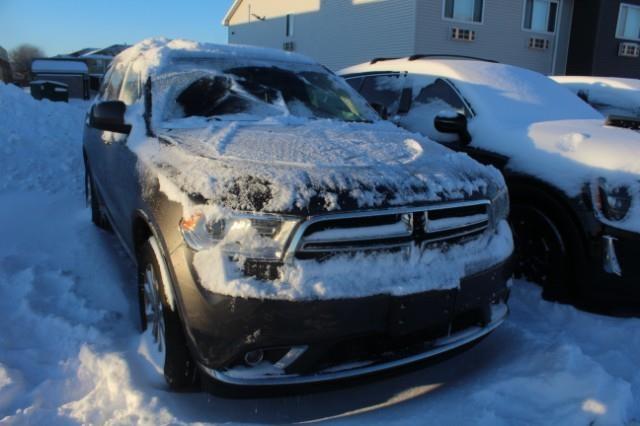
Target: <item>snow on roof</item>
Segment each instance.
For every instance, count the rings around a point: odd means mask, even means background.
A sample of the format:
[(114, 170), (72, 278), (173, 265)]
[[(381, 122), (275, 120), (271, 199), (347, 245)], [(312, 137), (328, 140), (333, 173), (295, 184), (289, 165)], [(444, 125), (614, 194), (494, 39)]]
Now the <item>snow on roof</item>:
[(605, 86), (617, 89), (637, 90), (640, 91), (640, 80), (628, 78), (606, 77), (580, 76), (551, 76), (550, 78), (559, 83), (564, 84), (572, 84), (588, 86)]
[(595, 107), (605, 115), (617, 115), (633, 117), (640, 117), (640, 80), (625, 78), (603, 77), (571, 76), (553, 76), (552, 79), (575, 92), (583, 92), (587, 96), (588, 102)]
[(313, 60), (302, 55), (275, 49), (238, 45), (226, 45), (202, 43), (181, 39), (152, 38), (141, 41), (116, 56), (116, 62), (135, 62), (137, 69), (145, 79), (148, 75), (158, 73), (174, 59), (179, 58), (219, 58), (224, 57), (249, 58), (255, 60), (276, 61), (280, 62), (316, 64)]
[(376, 71), (407, 71), (413, 74), (429, 75), (448, 79), (456, 85), (470, 102), (472, 107), (477, 110), (499, 111), (502, 119), (524, 124), (547, 120), (568, 119), (597, 119), (600, 115), (568, 91), (563, 89), (540, 73), (510, 65), (469, 59), (447, 59), (433, 58), (412, 60), (400, 59), (361, 64), (339, 71), (339, 75)]
[(37, 73), (88, 73), (88, 67), (84, 62), (77, 60), (42, 59), (37, 59), (32, 62), (32, 72)]

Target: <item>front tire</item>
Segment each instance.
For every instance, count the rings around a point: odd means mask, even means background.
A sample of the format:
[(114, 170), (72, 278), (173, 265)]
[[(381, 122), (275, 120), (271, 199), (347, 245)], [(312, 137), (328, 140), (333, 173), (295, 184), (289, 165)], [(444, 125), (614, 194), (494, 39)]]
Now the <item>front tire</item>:
[(524, 196), (512, 196), (510, 222), (514, 235), (516, 262), (516, 276), (540, 284), (543, 288), (543, 298), (550, 300), (557, 300), (563, 302), (574, 302), (580, 295), (581, 271), (585, 270), (585, 260), (584, 249), (578, 229), (563, 206), (545, 194), (529, 193)]
[(139, 300), (141, 327), (143, 333), (149, 333), (155, 347), (159, 359), (162, 364), (165, 379), (170, 389), (175, 390), (184, 390), (193, 386), (196, 382), (196, 368), (188, 348), (181, 321), (178, 314), (169, 304), (164, 289), (168, 287), (168, 283), (164, 283), (159, 262), (163, 261), (154, 248), (158, 243), (152, 238), (141, 247), (138, 261), (139, 287)]

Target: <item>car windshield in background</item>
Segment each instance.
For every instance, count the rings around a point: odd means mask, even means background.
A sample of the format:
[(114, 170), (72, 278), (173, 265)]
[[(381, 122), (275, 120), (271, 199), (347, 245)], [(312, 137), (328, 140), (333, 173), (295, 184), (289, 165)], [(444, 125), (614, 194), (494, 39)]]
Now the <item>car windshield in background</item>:
[(240, 115), (251, 118), (258, 118), (282, 115), (289, 115), (307, 118), (332, 119), (353, 122), (361, 122), (372, 121), (376, 119), (375, 113), (341, 80), (322, 70), (306, 70), (292, 71), (273, 66), (239, 66), (226, 69), (223, 74), (204, 74), (193, 79), (175, 98), (176, 105), (180, 108), (175, 108), (168, 118), (173, 119), (192, 117), (221, 118)]

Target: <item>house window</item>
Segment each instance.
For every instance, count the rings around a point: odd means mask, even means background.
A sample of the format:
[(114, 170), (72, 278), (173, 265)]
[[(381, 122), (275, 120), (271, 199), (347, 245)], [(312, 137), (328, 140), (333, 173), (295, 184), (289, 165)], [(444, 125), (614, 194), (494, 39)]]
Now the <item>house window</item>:
[(287, 38), (288, 37), (292, 37), (293, 35), (293, 28), (294, 30), (293, 23), (294, 23), (293, 19), (293, 15), (287, 14), (286, 17), (286, 30), (285, 30)]
[(524, 28), (531, 31), (551, 33), (555, 32), (556, 23), (558, 11), (558, 0), (525, 0)]
[(619, 15), (616, 33), (616, 37), (621, 39), (640, 40), (640, 6), (631, 5), (622, 3), (620, 6)]
[(474, 22), (481, 23), (483, 16), (483, 6), (484, 0), (444, 0), (444, 18), (459, 21)]

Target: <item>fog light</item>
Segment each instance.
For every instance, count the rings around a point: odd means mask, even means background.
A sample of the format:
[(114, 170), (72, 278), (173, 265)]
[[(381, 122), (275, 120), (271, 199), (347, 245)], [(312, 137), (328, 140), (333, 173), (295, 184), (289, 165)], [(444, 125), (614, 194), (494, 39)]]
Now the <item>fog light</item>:
[(244, 361), (248, 366), (253, 367), (259, 364), (263, 361), (264, 357), (264, 355), (263, 351), (259, 349), (259, 350), (250, 351), (244, 354)]

